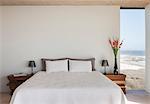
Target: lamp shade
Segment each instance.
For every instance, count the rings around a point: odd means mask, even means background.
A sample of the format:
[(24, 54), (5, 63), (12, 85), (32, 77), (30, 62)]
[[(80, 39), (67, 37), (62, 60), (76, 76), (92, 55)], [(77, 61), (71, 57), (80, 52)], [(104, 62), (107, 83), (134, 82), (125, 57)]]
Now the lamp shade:
[(108, 61), (109, 60), (102, 60), (101, 66), (106, 66), (104, 67), (109, 66)]
[(29, 67), (36, 67), (35, 61), (29, 61), (28, 66)]

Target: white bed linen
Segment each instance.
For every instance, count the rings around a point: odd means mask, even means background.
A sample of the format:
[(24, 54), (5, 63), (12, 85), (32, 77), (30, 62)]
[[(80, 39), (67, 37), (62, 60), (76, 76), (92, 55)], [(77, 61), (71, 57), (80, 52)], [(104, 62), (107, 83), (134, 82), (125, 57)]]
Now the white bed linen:
[(44, 62), (46, 62), (46, 71), (47, 73), (56, 72), (68, 72), (68, 60), (66, 59), (67, 60), (62, 60), (50, 61), (49, 60)]
[(42, 71), (37, 73), (32, 77), (25, 82), (16, 89), (12, 97), (10, 104), (125, 104), (126, 100), (125, 96), (119, 87), (103, 75), (98, 72), (87, 72), (81, 73), (75, 72), (77, 73), (69, 72), (60, 72), (50, 73), (42, 72)]
[(85, 61), (73, 60), (69, 60), (69, 72), (92, 72), (92, 65), (91, 61)]

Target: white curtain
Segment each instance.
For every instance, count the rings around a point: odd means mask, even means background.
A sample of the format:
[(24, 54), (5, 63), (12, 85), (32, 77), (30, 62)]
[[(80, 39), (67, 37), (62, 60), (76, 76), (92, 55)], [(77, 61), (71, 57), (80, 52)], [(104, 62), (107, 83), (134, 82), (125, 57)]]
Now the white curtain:
[(145, 11), (146, 23), (146, 64), (145, 79), (145, 87), (148, 92), (150, 92), (150, 4), (146, 7)]

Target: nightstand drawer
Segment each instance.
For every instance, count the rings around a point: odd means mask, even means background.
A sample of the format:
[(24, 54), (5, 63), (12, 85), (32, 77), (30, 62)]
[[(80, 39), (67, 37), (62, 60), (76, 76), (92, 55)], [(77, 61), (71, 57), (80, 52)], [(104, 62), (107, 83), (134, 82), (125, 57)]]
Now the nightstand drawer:
[(115, 83), (121, 88), (124, 93), (126, 93), (126, 89), (125, 84), (126, 86), (125, 78), (126, 80), (126, 75), (122, 74), (115, 75), (111, 74), (107, 74), (106, 77), (107, 77)]
[(27, 75), (27, 76), (15, 77), (13, 78), (17, 81), (22, 81), (26, 80), (31, 77), (31, 75)]
[(9, 81), (10, 82), (6, 85), (9, 86), (10, 90), (11, 90), (11, 94), (13, 94), (14, 90), (25, 81), (31, 77), (33, 75), (29, 74), (25, 76), (18, 76), (10, 75), (7, 77)]
[(119, 81), (121, 80), (124, 81), (126, 77), (126, 75), (121, 74), (117, 75), (113, 75), (110, 74), (106, 75), (107, 77), (114, 81), (120, 80)]
[(124, 85), (125, 85), (125, 81), (112, 81), (114, 82), (118, 85), (121, 85), (119, 86)]
[(121, 89), (125, 89), (127, 87), (124, 86), (120, 86)]

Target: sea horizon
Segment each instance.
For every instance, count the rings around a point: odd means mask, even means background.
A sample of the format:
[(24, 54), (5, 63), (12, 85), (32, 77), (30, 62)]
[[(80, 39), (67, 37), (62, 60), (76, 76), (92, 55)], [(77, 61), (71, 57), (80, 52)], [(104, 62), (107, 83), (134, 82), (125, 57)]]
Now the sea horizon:
[(124, 55), (135, 56), (145, 56), (145, 50), (120, 50), (120, 55)]

